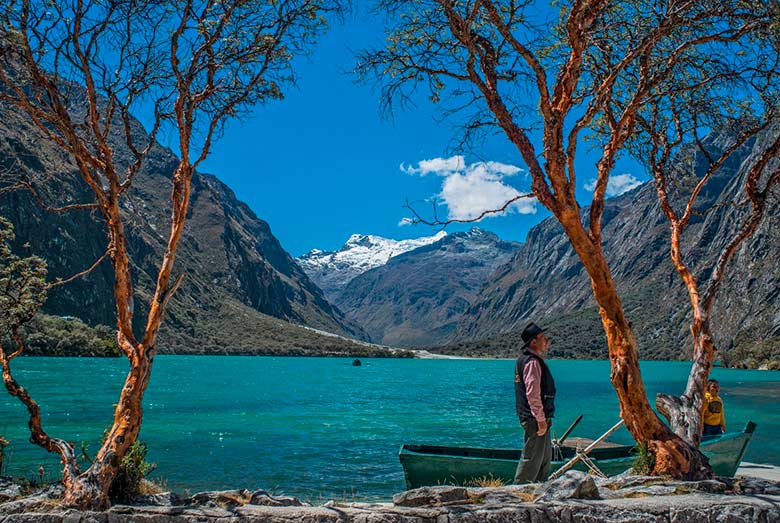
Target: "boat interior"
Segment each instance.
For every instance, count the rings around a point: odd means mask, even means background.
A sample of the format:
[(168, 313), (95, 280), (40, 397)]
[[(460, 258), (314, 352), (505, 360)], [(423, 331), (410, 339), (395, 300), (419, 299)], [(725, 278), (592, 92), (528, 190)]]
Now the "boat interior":
[[(402, 450), (410, 452), (430, 455), (455, 456), (470, 458), (485, 459), (508, 460), (519, 461), (521, 453), (521, 449), (501, 449), (458, 447), (427, 445), (404, 445)], [(635, 452), (635, 447), (631, 445), (612, 445), (594, 448), (589, 454), (590, 458), (599, 460), (625, 457)], [(569, 459), (575, 456), (578, 449), (581, 450), (585, 447), (578, 445), (573, 446), (565, 445), (553, 449), (553, 460)]]

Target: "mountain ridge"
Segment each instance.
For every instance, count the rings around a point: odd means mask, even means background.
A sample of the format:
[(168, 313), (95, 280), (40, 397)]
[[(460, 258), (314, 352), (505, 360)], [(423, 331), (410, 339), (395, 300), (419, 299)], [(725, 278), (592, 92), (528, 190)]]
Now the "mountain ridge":
[[(607, 357), (606, 343), (587, 275), (555, 218), (548, 218), (530, 230), (527, 239), (511, 262), (500, 269), (464, 314), (451, 343), (438, 349), (444, 353), (479, 355), (512, 355), (520, 345), (519, 333), (530, 320), (548, 326), (553, 357)], [(605, 252), (628, 318), (633, 324), (642, 359), (681, 359), (689, 357), (690, 302), (686, 290), (669, 258), (669, 225), (661, 210), (652, 181), (606, 202), (602, 227)], [(765, 217), (755, 235), (741, 246), (730, 263), (713, 312), (713, 331), (721, 359), (734, 365), (757, 366), (761, 364), (751, 353), (753, 345), (763, 344), (761, 361), (780, 361), (780, 318), (779, 309), (780, 268), (773, 260), (780, 258), (780, 212), (775, 191)], [(756, 154), (767, 139), (767, 134), (745, 146), (721, 168), (699, 198), (697, 210), (683, 239), (684, 255), (701, 281), (708, 276), (715, 259), (746, 210), (733, 204), (744, 181), (746, 160)], [(704, 142), (713, 152), (722, 151), (730, 140), (726, 131), (711, 133)], [(673, 200), (679, 205), (681, 194), (676, 194)]]
[(487, 279), (497, 267), (508, 260), (518, 247), (517, 243), (504, 241), (494, 234), (475, 227), (469, 231), (451, 233), (434, 242), (390, 258), (386, 264), (367, 271), (351, 280), (336, 296), (336, 305), (347, 317), (363, 327), (371, 340), (379, 343), (403, 347), (417, 347), (434, 345), (450, 337), (460, 316), (480, 290)]
[(323, 291), (332, 302), (338, 301), (338, 295), (342, 288), (354, 278), (367, 271), (385, 264), (392, 258), (414, 249), (435, 242), (448, 235), (445, 231), (439, 231), (436, 235), (404, 240), (397, 240), (374, 235), (352, 234), (341, 248), (335, 251), (325, 251), (318, 249), (313, 249), (295, 260), (307, 274)]
[[(295, 323), (346, 336), (365, 338), (365, 334), (330, 303), (275, 238), (268, 223), (262, 220), (226, 185), (213, 175), (194, 173), (191, 200), (174, 272), (186, 275), (183, 284), (171, 300), (160, 335), (160, 352), (202, 352), (254, 350), (261, 346), (265, 351), (300, 346), (316, 350), (314, 339), (320, 337), (324, 345), (336, 347), (334, 340), (309, 331), (301, 332)], [(168, 237), (170, 178), (179, 160), (169, 149), (157, 144), (145, 159), (141, 170), (121, 202), (135, 287), (134, 331), (140, 332), (156, 277), (156, 271)], [(107, 234), (100, 218), (88, 210), (59, 213), (45, 212), (28, 192), (12, 191), (0, 198), (0, 214), (7, 216), (16, 227), (16, 252), (38, 254), (48, 261), (50, 279), (69, 276), (92, 265), (105, 251)], [(11, 106), (0, 106), (0, 172), (15, 176), (22, 174), (36, 182), (40, 196), (50, 202), (85, 203), (92, 199), (71, 158), (52, 143), (48, 142), (26, 116)], [(53, 290), (42, 311), (55, 316), (76, 316), (90, 325), (114, 325), (113, 272), (106, 260), (88, 275)], [(382, 348), (367, 350), (365, 345), (343, 339), (342, 349), (359, 353), (382, 353)], [(132, 160), (129, 151), (115, 138), (115, 159), (120, 167)], [(133, 131), (140, 142), (146, 136), (141, 123), (133, 121)]]

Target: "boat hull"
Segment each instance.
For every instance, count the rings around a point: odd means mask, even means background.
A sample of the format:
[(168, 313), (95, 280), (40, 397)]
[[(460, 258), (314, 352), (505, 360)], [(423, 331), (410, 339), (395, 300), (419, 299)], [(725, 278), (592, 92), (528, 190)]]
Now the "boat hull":
[[(403, 467), (407, 488), (440, 485), (478, 485), (497, 480), (504, 484), (512, 483), (521, 453), (521, 449), (501, 449), (415, 445), (403, 445), (399, 453), (399, 459)], [(749, 422), (744, 431), (726, 434), (704, 440), (699, 449), (708, 457), (716, 475), (732, 477), (736, 472), (755, 427), (755, 423)], [(632, 445), (593, 449), (589, 456), (596, 466), (605, 474), (609, 476), (620, 474), (632, 466), (636, 458), (636, 449)], [(556, 470), (575, 456), (576, 449), (572, 447), (562, 447), (552, 463), (552, 471)], [(587, 466), (581, 462), (572, 467), (576, 470), (588, 471)]]

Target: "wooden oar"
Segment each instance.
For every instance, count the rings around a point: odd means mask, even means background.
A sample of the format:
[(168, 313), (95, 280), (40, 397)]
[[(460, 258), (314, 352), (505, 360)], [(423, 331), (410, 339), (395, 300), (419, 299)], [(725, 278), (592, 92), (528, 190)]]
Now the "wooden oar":
[(552, 474), (550, 475), (549, 480), (555, 479), (561, 475), (573, 466), (591, 451), (600, 443), (624, 424), (622, 419), (605, 433), (582, 451), (578, 451), (574, 458), (573, 458)]
[(581, 413), (563, 434), (560, 438), (556, 439), (553, 443), (558, 446), (562, 445), (564, 441), (576, 426), (581, 420), (583, 416)]

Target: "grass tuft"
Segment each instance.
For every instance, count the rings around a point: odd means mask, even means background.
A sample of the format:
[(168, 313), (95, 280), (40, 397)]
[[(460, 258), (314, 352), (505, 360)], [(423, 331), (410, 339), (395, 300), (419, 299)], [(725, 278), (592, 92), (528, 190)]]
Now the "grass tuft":
[(632, 473), (640, 475), (650, 475), (655, 467), (655, 455), (649, 450), (647, 442), (637, 445), (637, 455), (632, 467)]
[(504, 481), (500, 478), (496, 478), (491, 474), (491, 475), (474, 478), (467, 483), (467, 486), (482, 487), (500, 487), (505, 485)]

